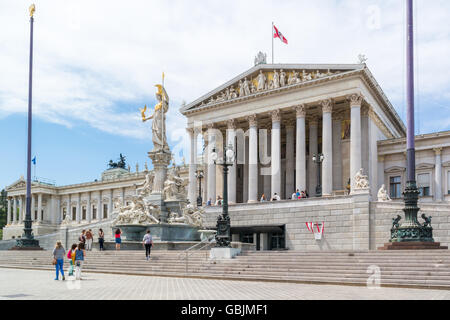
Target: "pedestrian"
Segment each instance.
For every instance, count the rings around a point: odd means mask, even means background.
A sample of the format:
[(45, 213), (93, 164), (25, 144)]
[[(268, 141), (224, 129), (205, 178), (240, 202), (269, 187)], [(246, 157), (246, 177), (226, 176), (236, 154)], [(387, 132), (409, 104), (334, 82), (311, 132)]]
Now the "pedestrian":
[(291, 200), (295, 200), (299, 199), (299, 198), (296, 192), (294, 192), (291, 197)]
[(265, 202), (266, 200), (265, 194), (263, 193), (260, 199), (260, 202)]
[(277, 193), (274, 193), (273, 197), (272, 197), (271, 201), (280, 201), (281, 199)]
[(99, 247), (100, 251), (104, 251), (104, 246), (103, 248), (104, 240), (104, 233), (102, 229), (100, 227), (98, 235), (99, 244)]
[(80, 242), (75, 250), (75, 272), (76, 280), (81, 280), (81, 273), (82, 267), (86, 253), (85, 251), (85, 247), (84, 243)]
[(73, 244), (68, 252), (67, 257), (69, 260), (70, 265), (68, 273), (68, 276), (73, 276), (74, 272), (75, 264), (75, 251), (77, 247), (77, 244)]
[(296, 189), (296, 193), (297, 199), (300, 199), (301, 195), (301, 191), (300, 193), (299, 189)]
[(54, 259), (54, 263), (56, 271), (56, 278), (53, 280), (59, 280), (59, 274), (60, 272), (62, 276), (62, 280), (65, 280), (64, 272), (63, 267), (64, 262), (65, 250), (61, 243), (61, 241), (57, 241), (54, 249), (52, 253)]
[(85, 237), (86, 235), (86, 241), (85, 243), (87, 252), (92, 250), (93, 236), (92, 229), (90, 229), (86, 232)]
[(116, 246), (116, 250), (120, 250), (121, 240), (121, 233), (122, 233), (120, 229), (116, 229), (115, 234), (115, 240)]
[(206, 205), (209, 206), (213, 205), (212, 204), (212, 201), (210, 197), (209, 200), (208, 200)]
[(151, 248), (153, 244), (152, 237), (150, 234), (150, 230), (147, 230), (147, 232), (144, 236), (143, 241), (143, 246), (145, 247), (146, 253), (146, 258), (148, 262), (150, 258), (150, 254)]
[(87, 231), (83, 230), (82, 231), (81, 235), (80, 235), (78, 240), (84, 244), (86, 243), (86, 238), (85, 234), (86, 232)]

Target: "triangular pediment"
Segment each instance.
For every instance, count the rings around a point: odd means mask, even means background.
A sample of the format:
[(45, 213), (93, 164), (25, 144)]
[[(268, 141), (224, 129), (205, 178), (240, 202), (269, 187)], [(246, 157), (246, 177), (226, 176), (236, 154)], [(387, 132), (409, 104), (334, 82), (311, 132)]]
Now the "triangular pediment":
[(21, 178), (10, 185), (6, 188), (7, 190), (14, 189), (21, 189), (26, 187), (26, 182), (22, 175), (22, 177)]
[(434, 164), (428, 163), (421, 163), (416, 165), (416, 170), (423, 169), (432, 169), (436, 166)]
[(196, 100), (189, 104), (181, 107), (180, 112), (184, 114), (193, 111), (200, 110), (205, 107), (236, 102), (240, 100), (252, 98), (277, 92), (283, 90), (299, 87), (310, 83), (314, 83), (335, 77), (341, 75), (364, 69), (366, 64), (259, 64), (250, 69)]

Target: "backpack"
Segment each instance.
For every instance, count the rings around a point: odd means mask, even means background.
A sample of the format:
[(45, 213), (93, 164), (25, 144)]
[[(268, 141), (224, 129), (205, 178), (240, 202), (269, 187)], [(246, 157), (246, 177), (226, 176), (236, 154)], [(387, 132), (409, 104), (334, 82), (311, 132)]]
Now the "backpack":
[(73, 250), (69, 250), (67, 256), (68, 259), (71, 259), (71, 251)]

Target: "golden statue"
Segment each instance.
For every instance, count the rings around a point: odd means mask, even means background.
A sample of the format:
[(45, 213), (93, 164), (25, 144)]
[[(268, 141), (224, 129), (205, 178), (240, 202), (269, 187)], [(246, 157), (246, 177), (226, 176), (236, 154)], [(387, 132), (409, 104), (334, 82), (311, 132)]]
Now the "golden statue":
[(154, 147), (154, 151), (169, 151), (167, 140), (165, 133), (165, 114), (167, 113), (169, 104), (169, 98), (167, 94), (163, 85), (159, 84), (155, 85), (158, 89), (156, 96), (158, 102), (155, 107), (154, 113), (150, 116), (146, 117), (147, 106), (145, 105), (143, 109), (139, 108), (141, 113), (142, 121), (145, 122), (152, 119), (152, 138)]
[(33, 4), (29, 7), (30, 17), (33, 17), (35, 10), (35, 4)]

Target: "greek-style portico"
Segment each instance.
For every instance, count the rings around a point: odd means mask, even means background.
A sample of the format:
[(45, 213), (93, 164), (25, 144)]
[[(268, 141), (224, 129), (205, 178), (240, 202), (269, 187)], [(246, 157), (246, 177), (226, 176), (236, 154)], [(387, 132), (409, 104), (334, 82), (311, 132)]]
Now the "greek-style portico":
[[(314, 154), (322, 153), (324, 157), (320, 167), (320, 181), (323, 196), (328, 197), (346, 193), (348, 185), (353, 186), (352, 179), (361, 168), (373, 183), (371, 193), (376, 194), (378, 183), (377, 140), (399, 138), (405, 135), (404, 126), (365, 64), (345, 65), (280, 65), (260, 64), (179, 110), (188, 118), (188, 128), (198, 133), (203, 132), (209, 134), (208, 146), (215, 145), (219, 151), (226, 136), (235, 138), (237, 157), (236, 176), (229, 181), (229, 197), (239, 203), (259, 201), (263, 193), (268, 201), (276, 193), (282, 198), (288, 199), (295, 190), (306, 191), (314, 197), (317, 184), (318, 166), (311, 160)], [(208, 198), (214, 203), (216, 196), (223, 193), (213, 161), (209, 161), (206, 183), (208, 187)], [(191, 146), (197, 141), (197, 134), (190, 134)], [(270, 150), (269, 163), (265, 163), (265, 153)], [(279, 82), (278, 78), (281, 74), (287, 81)], [(190, 166), (190, 177), (196, 166)], [(236, 190), (246, 190), (238, 196)], [(248, 153), (248, 163), (244, 160)], [(269, 129), (271, 135), (266, 139)], [(271, 193), (265, 194), (269, 188)]]

